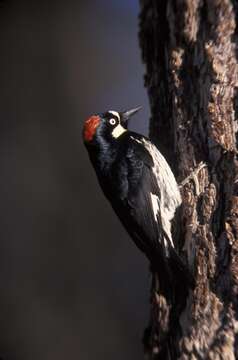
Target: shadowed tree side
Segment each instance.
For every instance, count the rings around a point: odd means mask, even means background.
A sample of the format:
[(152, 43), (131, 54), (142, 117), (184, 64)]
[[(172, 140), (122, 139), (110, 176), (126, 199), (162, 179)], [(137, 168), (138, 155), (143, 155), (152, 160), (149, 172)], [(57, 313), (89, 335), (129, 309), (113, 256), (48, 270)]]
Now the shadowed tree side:
[[(238, 170), (237, 155), (238, 87), (238, 6), (234, 0), (171, 0), (165, 1), (141, 0), (140, 29), (140, 41), (143, 59), (146, 66), (145, 83), (148, 90), (152, 116), (150, 124), (150, 137), (168, 160), (177, 178), (181, 181), (193, 171), (202, 160), (207, 165), (182, 187), (183, 202), (182, 209), (177, 226), (180, 231), (180, 241), (177, 247), (180, 254), (186, 261), (195, 279), (195, 289), (190, 291), (185, 308), (178, 316), (173, 316), (175, 303), (170, 307), (167, 300), (162, 297), (155, 281), (152, 285), (151, 300), (151, 317), (149, 329), (145, 334), (145, 349), (148, 359), (233, 359), (238, 358), (238, 216)], [(169, 312), (171, 321), (167, 321)]]

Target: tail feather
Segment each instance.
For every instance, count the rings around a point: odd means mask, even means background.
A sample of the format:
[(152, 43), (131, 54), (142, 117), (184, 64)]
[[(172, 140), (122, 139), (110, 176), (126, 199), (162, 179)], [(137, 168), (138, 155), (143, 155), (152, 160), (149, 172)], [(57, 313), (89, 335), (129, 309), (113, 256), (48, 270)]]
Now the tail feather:
[(184, 287), (185, 283), (189, 288), (193, 289), (195, 284), (194, 285), (194, 280), (193, 276), (188, 268), (188, 266), (184, 264), (184, 263), (181, 258), (173, 248), (171, 249), (170, 250), (170, 255), (168, 260), (169, 262), (169, 266), (171, 270), (174, 280), (174, 281), (179, 282), (179, 286), (183, 285)]
[(155, 261), (155, 257), (153, 257), (152, 266), (152, 272), (157, 272), (160, 286), (160, 291), (166, 295), (166, 297), (170, 298), (174, 304), (181, 309), (185, 306), (189, 290), (194, 288), (194, 279), (191, 273), (188, 268), (184, 263), (173, 247), (171, 246), (169, 250), (169, 256), (162, 255), (158, 253)]

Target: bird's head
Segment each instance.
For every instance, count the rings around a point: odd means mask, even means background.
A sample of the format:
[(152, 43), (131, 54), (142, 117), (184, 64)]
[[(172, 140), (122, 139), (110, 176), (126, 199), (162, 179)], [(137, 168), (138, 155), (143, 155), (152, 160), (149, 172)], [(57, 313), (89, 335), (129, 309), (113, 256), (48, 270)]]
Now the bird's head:
[(133, 115), (141, 109), (141, 107), (137, 107), (137, 108), (124, 112), (110, 111), (100, 114), (93, 115), (86, 120), (84, 124), (83, 131), (83, 138), (85, 143), (89, 145), (93, 145), (97, 143), (98, 138), (100, 137), (106, 140), (115, 140), (119, 138), (127, 129), (128, 121), (132, 115)]

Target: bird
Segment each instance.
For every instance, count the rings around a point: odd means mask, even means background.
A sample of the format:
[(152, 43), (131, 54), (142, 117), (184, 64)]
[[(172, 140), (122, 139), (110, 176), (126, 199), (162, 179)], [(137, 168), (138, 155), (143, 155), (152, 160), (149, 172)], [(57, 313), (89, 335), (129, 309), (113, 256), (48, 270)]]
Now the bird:
[(137, 107), (130, 110), (120, 112), (112, 110), (92, 115), (84, 122), (83, 131), (83, 140), (103, 193), (110, 203), (114, 211), (136, 245), (147, 257), (153, 270), (158, 273), (164, 287), (178, 285), (178, 281), (189, 282), (188, 269), (178, 254), (174, 245), (171, 227), (176, 211), (180, 206), (182, 202), (180, 191), (174, 175), (167, 161), (154, 144), (145, 136), (129, 130), (128, 125), (129, 119), (139, 111), (142, 107)]

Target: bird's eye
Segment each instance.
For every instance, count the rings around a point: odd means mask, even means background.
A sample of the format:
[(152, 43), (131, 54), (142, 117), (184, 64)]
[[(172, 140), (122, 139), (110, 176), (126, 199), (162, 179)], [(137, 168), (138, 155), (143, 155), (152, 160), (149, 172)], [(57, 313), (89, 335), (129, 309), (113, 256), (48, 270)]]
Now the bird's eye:
[(111, 125), (115, 125), (116, 124), (116, 120), (112, 118), (109, 120), (109, 122)]

